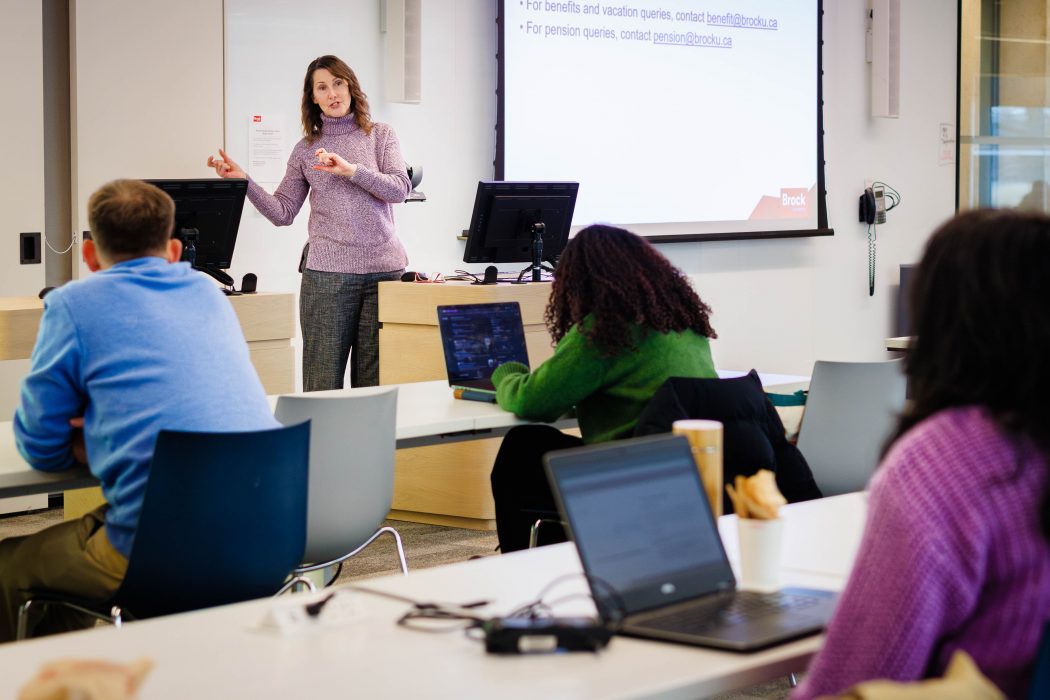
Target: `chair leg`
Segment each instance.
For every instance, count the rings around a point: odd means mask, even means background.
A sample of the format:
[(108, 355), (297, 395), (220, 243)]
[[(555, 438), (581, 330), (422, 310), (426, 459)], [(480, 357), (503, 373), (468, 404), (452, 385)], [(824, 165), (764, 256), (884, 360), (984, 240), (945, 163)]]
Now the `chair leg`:
[(299, 567), (292, 572), (299, 575), (331, 566), (345, 561), (361, 552), (380, 536), (387, 533), (391, 534), (395, 541), (401, 570), (404, 575), (408, 575), (408, 567), (401, 537), (395, 528), (387, 526), (378, 529), (362, 544), (351, 552), (333, 560)]
[(311, 580), (297, 573), (293, 577), (286, 582), (272, 597), (277, 597), (289, 591), (293, 592), (297, 592), (301, 590), (300, 586), (305, 587), (308, 591), (312, 593), (316, 591), (316, 586)]
[(20, 641), (27, 638), (28, 624), (28, 619), (32, 605), (35, 602), (31, 599), (26, 601), (20, 606), (18, 610), (16, 634), (15, 641)]
[(30, 599), (24, 602), (18, 609), (16, 632), (16, 641), (28, 639), (28, 623), (31, 610), (35, 607), (41, 607), (45, 608), (49, 605), (57, 605), (77, 611), (113, 625), (118, 628), (122, 628), (125, 618), (134, 619), (126, 615), (122, 608), (115, 605), (111, 607), (109, 616), (86, 608), (78, 604), (58, 599), (45, 598), (41, 600)]
[(373, 539), (383, 533), (388, 532), (394, 539), (399, 559), (400, 565), (403, 575), (407, 575), (409, 571), (402, 541), (399, 533), (395, 528), (387, 526), (379, 529)]
[(527, 548), (531, 549), (536, 547), (538, 543), (538, 537), (540, 529), (543, 524), (561, 524), (561, 520), (549, 519), (544, 519), (542, 518), (535, 521), (530, 528), (529, 544)]

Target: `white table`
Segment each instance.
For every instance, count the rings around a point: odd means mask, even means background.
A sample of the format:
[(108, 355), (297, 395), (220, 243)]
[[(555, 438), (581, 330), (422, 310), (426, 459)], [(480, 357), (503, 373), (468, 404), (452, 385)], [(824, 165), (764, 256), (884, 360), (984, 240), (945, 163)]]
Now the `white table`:
[[(363, 697), (635, 698), (696, 698), (764, 681), (803, 669), (823, 638), (815, 636), (753, 654), (738, 654), (618, 637), (601, 653), (502, 657), (486, 655), (481, 644), (458, 633), (428, 634), (399, 628), (394, 622), (409, 607), (402, 603), (351, 592), (340, 597), (347, 607), (328, 625), (285, 636), (260, 628), (260, 622), (275, 605), (299, 605), (315, 596), (305, 595), (263, 600), (130, 624), (123, 629), (104, 628), (0, 646), (0, 697), (11, 697), (44, 662), (65, 657), (92, 658), (126, 662), (146, 655), (156, 663), (142, 690), (141, 700), (211, 697), (289, 698), (337, 693)], [(482, 612), (495, 616), (533, 599), (547, 583), (562, 575), (581, 571), (573, 545), (565, 544), (366, 581), (360, 585), (421, 600), (459, 603), (481, 599), (492, 601)], [(865, 498), (860, 493), (787, 506), (784, 510), (787, 560), (782, 572), (785, 583), (841, 589), (852, 561), (864, 518)], [(577, 599), (556, 607), (558, 614), (587, 614), (594, 611), (590, 601)], [(735, 550), (734, 519), (729, 515), (719, 522), (730, 551)], [(559, 595), (585, 590), (581, 579), (570, 579), (556, 589)]]
[[(528, 423), (490, 403), (454, 399), (446, 381), (433, 381), (399, 385), (396, 435), (398, 448), (498, 436), (516, 425)], [(0, 426), (0, 497), (53, 492), (96, 486), (97, 482), (84, 467), (57, 473), (38, 472), (29, 468), (16, 449), (11, 422), (2, 422)], [(372, 389), (345, 389), (318, 393), (312, 395), (341, 395), (373, 391)], [(575, 421), (567, 420), (557, 425), (575, 425)], [(276, 397), (271, 397), (271, 403), (276, 403)]]
[[(455, 399), (446, 381), (432, 381), (396, 385), (398, 390), (396, 438), (398, 449), (412, 447), (501, 436), (513, 427), (531, 422), (519, 418), (490, 403)], [(23, 461), (15, 446), (11, 422), (0, 422), (0, 498), (62, 491), (97, 486), (97, 482), (84, 467), (57, 473), (46, 473), (33, 470)], [(809, 378), (786, 375), (762, 375), (763, 385), (772, 386), (794, 383)], [(374, 390), (367, 388), (317, 392), (311, 395), (344, 395)], [(566, 418), (553, 424), (560, 428), (576, 426), (575, 419)], [(719, 374), (726, 377), (741, 376), (743, 372), (726, 371)], [(271, 397), (271, 403), (276, 403), (276, 397)]]

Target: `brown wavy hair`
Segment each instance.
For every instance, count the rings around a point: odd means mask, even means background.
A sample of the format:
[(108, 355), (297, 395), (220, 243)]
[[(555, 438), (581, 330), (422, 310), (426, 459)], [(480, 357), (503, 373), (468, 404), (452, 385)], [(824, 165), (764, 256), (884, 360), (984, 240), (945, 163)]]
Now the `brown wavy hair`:
[(301, 105), (301, 116), (304, 135), (308, 142), (313, 142), (320, 136), (322, 128), (322, 112), (319, 105), (313, 101), (313, 73), (319, 69), (326, 69), (334, 76), (345, 80), (349, 86), (350, 100), (350, 108), (358, 125), (366, 134), (370, 133), (373, 123), (370, 114), (369, 103), (354, 72), (345, 62), (333, 55), (324, 55), (315, 59), (308, 65), (304, 80), (303, 93)]
[[(1046, 318), (1050, 300), (1050, 218), (1044, 214), (1011, 210), (980, 210), (963, 213), (943, 224), (930, 238), (914, 276), (909, 299), (912, 341), (904, 361), (912, 400), (901, 419), (890, 445), (920, 422), (946, 408), (981, 405), (1008, 434), (1027, 439), (1050, 461), (1050, 371), (1046, 370), (1050, 349), (1050, 324)], [(1050, 487), (1042, 502), (1041, 525), (1044, 535), (1050, 540)]]
[[(546, 325), (556, 343), (577, 325), (605, 356), (613, 356), (632, 349), (638, 339), (633, 327), (640, 327), (661, 333), (680, 332), (689, 329), (711, 339), (718, 337), (709, 322), (710, 308), (701, 300), (684, 275), (650, 244), (639, 236), (623, 229), (605, 225), (592, 225), (581, 230), (566, 246), (559, 261), (549, 303), (545, 312)], [(584, 328), (582, 323), (589, 314), (594, 320)]]

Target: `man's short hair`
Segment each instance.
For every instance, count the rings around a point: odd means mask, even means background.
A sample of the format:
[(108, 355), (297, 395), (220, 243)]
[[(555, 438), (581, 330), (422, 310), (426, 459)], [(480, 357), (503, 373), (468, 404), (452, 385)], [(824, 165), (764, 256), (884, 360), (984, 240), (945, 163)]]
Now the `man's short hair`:
[(162, 251), (169, 241), (174, 225), (175, 205), (170, 196), (155, 186), (138, 180), (120, 179), (107, 183), (91, 195), (88, 204), (88, 215), (92, 238), (97, 246), (104, 254), (121, 259), (140, 257)]

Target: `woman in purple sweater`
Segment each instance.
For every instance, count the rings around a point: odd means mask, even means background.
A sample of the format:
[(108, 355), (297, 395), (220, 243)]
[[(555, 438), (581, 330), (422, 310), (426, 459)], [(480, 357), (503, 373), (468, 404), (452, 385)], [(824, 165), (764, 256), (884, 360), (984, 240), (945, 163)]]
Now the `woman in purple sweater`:
[(1041, 214), (985, 210), (965, 213), (944, 224), (928, 241), (912, 294), (913, 341), (905, 358), (912, 399), (871, 486), (867, 527), (852, 572), (821, 650), (793, 698), (807, 698), (838, 692), (866, 679), (912, 680), (942, 674), (952, 653), (962, 648), (1009, 697), (1025, 697), (1042, 631), (1050, 615), (1050, 503), (1048, 499), (1048, 459), (1050, 444), (1050, 218)]
[[(368, 102), (353, 71), (336, 56), (325, 55), (309, 63), (304, 81), (301, 108), (304, 137), (293, 149), (284, 178), (272, 196), (249, 178), (248, 199), (273, 224), (284, 227), (292, 222), (309, 194), (311, 208), (308, 229), (308, 243), (301, 268), (300, 317), (303, 339), (303, 384), (306, 391), (342, 388), (345, 370), (352, 350), (351, 386), (378, 385), (378, 333), (377, 282), (399, 279), (407, 263), (406, 251), (395, 234), (392, 204), (403, 202), (411, 186), (396, 134), (388, 125), (371, 121)], [(208, 164), (223, 178), (245, 178), (247, 173), (220, 148), (220, 158), (209, 157)]]

